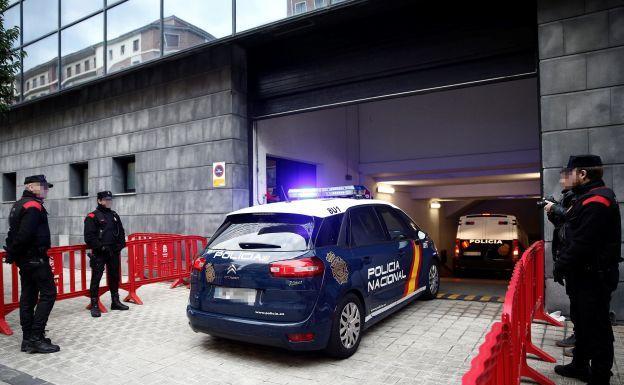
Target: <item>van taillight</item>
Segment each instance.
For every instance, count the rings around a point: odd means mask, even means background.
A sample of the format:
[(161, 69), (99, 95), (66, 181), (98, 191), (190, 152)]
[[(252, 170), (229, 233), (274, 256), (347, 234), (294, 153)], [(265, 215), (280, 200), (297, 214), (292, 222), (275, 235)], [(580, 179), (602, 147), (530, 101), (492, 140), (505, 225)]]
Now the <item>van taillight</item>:
[(270, 272), (273, 277), (286, 278), (298, 278), (311, 277), (323, 274), (324, 268), (323, 262), (318, 257), (308, 257), (304, 258), (274, 262), (269, 265)]
[(206, 262), (206, 259), (203, 257), (199, 257), (195, 259), (193, 263), (193, 269), (199, 271), (201, 271), (204, 266)]
[(499, 221), (498, 224), (501, 225), (507, 225), (510, 223), (507, 221)]
[(458, 239), (455, 240), (454, 256), (457, 258), (459, 257), (460, 253), (460, 240)]
[(519, 244), (517, 239), (514, 239), (513, 242), (512, 257), (514, 261), (517, 261), (520, 257)]
[(473, 221), (468, 221), (464, 224), (469, 225), (473, 225), (476, 223)]

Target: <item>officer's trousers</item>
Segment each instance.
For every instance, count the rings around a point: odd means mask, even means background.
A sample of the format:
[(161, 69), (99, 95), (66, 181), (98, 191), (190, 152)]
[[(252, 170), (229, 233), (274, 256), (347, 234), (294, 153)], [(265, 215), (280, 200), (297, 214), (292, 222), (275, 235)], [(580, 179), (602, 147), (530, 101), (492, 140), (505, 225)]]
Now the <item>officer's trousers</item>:
[(585, 272), (575, 283), (573, 294), (576, 299), (576, 316), (575, 326), (576, 342), (573, 363), (580, 366), (586, 366), (591, 362), (592, 381), (599, 383), (609, 383), (610, 373), (614, 358), (614, 336), (609, 315), (611, 294), (614, 289), (605, 277), (597, 273)]
[(90, 260), (90, 264), (92, 272), (90, 287), (90, 294), (91, 298), (99, 298), (99, 290), (100, 282), (105, 268), (106, 266), (107, 277), (109, 289), (112, 296), (117, 296), (118, 292), (120, 277), (120, 256), (118, 252), (112, 255), (108, 255), (101, 253), (93, 253)]
[(19, 271), (21, 284), (20, 307), (20, 323), (25, 336), (35, 335), (36, 336), (43, 334), (50, 314), (55, 302), (57, 292), (53, 274), (47, 257), (28, 261), (19, 264)]

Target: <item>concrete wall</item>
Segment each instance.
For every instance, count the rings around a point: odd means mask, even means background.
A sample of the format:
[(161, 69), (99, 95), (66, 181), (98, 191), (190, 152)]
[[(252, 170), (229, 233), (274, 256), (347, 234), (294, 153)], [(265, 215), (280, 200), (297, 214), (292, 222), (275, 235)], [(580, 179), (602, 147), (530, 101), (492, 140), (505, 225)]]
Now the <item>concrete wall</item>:
[[(605, 181), (617, 194), (621, 209), (624, 209), (624, 154), (622, 150), (624, 138), (624, 0), (539, 0), (538, 7), (539, 60), (541, 107), (542, 164), (544, 172), (544, 193), (549, 194), (559, 191), (558, 174), (570, 154), (591, 153), (600, 155), (606, 164)], [(552, 238), (552, 228), (546, 220), (545, 237), (548, 242), (547, 253), (547, 304), (550, 310), (568, 309), (568, 302), (562, 287), (553, 283), (550, 253), (550, 242)], [(612, 307), (617, 313), (618, 319), (624, 319), (624, 284), (621, 283), (612, 301)], [(624, 281), (624, 270), (620, 276)]]
[[(63, 94), (16, 108), (0, 126), (0, 172), (17, 172), (18, 197), (23, 189), (21, 184), (27, 175), (42, 173), (55, 185), (46, 201), (54, 243), (82, 243), (83, 217), (96, 206), (96, 191), (113, 189), (113, 157), (132, 153), (136, 159), (136, 194), (117, 196), (113, 206), (120, 214), (128, 233), (140, 231), (177, 232), (210, 235), (223, 219), (223, 214), (248, 205), (246, 94), (246, 61), (244, 51), (232, 46), (219, 46), (188, 57), (158, 63)], [(70, 162), (89, 162), (89, 196), (85, 198), (70, 198), (69, 186)], [(212, 163), (216, 161), (226, 161), (227, 187), (216, 189), (212, 187)], [(1, 203), (0, 208), (0, 243), (4, 244), (10, 203)]]

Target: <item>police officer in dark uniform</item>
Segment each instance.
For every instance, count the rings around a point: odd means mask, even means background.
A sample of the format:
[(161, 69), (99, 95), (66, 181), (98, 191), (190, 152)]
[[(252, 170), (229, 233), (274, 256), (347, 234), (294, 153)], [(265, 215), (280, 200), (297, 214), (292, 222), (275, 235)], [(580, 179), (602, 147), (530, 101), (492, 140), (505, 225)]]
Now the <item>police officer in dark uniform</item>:
[(111, 310), (128, 310), (129, 307), (120, 302), (118, 290), (120, 278), (120, 252), (125, 246), (125, 234), (123, 226), (118, 214), (112, 210), (112, 193), (108, 191), (97, 192), (97, 208), (86, 216), (84, 223), (84, 238), (87, 245), (92, 251), (90, 262), (92, 272), (90, 288), (91, 304), (91, 317), (100, 317), (101, 313), (98, 306), (99, 288), (101, 278), (106, 266), (109, 287), (111, 295)]
[[(551, 247), (554, 264), (558, 261), (565, 240), (563, 232), (565, 220), (566, 211), (572, 206), (576, 199), (571, 183), (569, 170), (563, 169), (560, 175), (560, 184), (563, 189), (561, 193), (563, 195), (558, 203), (551, 197), (544, 200), (546, 202), (545, 209), (549, 221), (554, 225), (553, 238)], [(570, 319), (575, 325), (576, 315), (576, 299), (571, 289), (572, 283), (569, 277), (565, 283), (566, 292), (570, 301)], [(573, 348), (576, 340), (574, 332), (567, 337), (555, 343), (557, 346), (565, 348)], [(572, 357), (571, 350), (565, 350), (564, 355)], [(563, 284), (563, 282), (557, 282)]]
[(19, 268), (21, 285), (20, 306), (20, 322), (23, 332), (22, 351), (32, 353), (51, 353), (60, 351), (59, 346), (52, 344), (49, 338), (45, 338), (45, 328), (56, 299), (56, 287), (47, 252), (51, 245), (50, 230), (48, 225), (47, 212), (43, 205), (43, 200), (47, 197), (48, 189), (54, 186), (47, 182), (44, 175), (35, 175), (24, 178), (25, 190), (21, 198), (12, 207), (9, 218), (9, 229), (6, 241), (7, 263), (16, 263)]
[(614, 357), (614, 339), (609, 312), (612, 292), (616, 289), (619, 279), (618, 265), (621, 261), (621, 232), (620, 211), (613, 191), (605, 185), (602, 179), (603, 169), (600, 157), (593, 155), (571, 156), (567, 168), (573, 179), (573, 190), (576, 196), (576, 201), (567, 213), (563, 226), (564, 244), (554, 268), (553, 274), (556, 281), (569, 280), (573, 282), (570, 288), (576, 298), (577, 305), (575, 330), (576, 340), (573, 359), (569, 365), (557, 365), (554, 371), (563, 376), (577, 378), (588, 382), (592, 385), (604, 385), (609, 384)]

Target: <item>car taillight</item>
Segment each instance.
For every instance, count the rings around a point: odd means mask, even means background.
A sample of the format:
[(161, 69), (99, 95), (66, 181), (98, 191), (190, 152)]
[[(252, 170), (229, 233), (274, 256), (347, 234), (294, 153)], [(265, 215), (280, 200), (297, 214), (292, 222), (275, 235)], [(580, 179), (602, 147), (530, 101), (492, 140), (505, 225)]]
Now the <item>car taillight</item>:
[(203, 257), (199, 257), (195, 259), (193, 263), (193, 269), (199, 271), (201, 271), (203, 268), (206, 262), (206, 259)]
[(316, 276), (322, 274), (324, 270), (324, 264), (318, 257), (307, 257), (305, 258), (295, 259), (291, 260), (279, 261), (269, 264), (270, 272), (273, 277), (288, 278), (300, 278)]
[(512, 256), (513, 260), (516, 261), (520, 258), (519, 247), (518, 240), (514, 239), (513, 241)]
[(460, 253), (460, 245), (459, 247), (460, 240), (458, 239), (455, 240), (454, 256), (457, 258), (459, 257)]
[(298, 333), (294, 334), (287, 334), (287, 339), (288, 337), (289, 342), (310, 342), (314, 340), (314, 333)]

